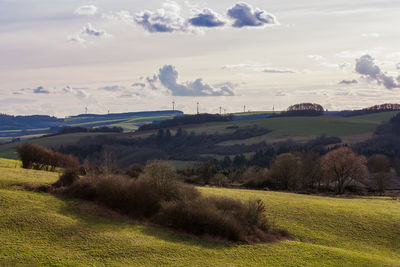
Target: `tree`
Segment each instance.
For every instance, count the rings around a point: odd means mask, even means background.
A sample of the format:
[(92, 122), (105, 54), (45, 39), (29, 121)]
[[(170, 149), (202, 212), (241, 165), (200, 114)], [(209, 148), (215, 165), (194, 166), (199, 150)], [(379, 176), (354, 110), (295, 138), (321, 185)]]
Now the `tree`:
[(300, 166), (300, 170), (299, 174), (303, 189), (313, 188), (318, 187), (316, 188), (320, 189), (322, 179), (321, 179), (320, 158), (318, 154), (314, 152), (309, 152), (303, 156), (301, 160)]
[(286, 153), (278, 156), (272, 165), (270, 172), (270, 178), (277, 186), (280, 189), (288, 190), (289, 189), (296, 189), (298, 180), (298, 175), (300, 159), (297, 155), (290, 153)]
[(365, 157), (358, 155), (351, 149), (347, 147), (343, 147), (333, 150), (321, 158), (321, 168), (323, 175), (327, 182), (329, 184), (333, 183), (336, 188), (336, 192), (340, 194), (344, 192), (345, 188), (355, 182), (363, 182), (368, 176), (368, 169), (366, 165), (367, 162)]
[(376, 154), (369, 157), (367, 164), (369, 170), (373, 175), (374, 181), (377, 187), (377, 190), (381, 193), (383, 193), (386, 187), (390, 184), (391, 180), (391, 176), (390, 171), (391, 170), (390, 161), (385, 155), (380, 154)]

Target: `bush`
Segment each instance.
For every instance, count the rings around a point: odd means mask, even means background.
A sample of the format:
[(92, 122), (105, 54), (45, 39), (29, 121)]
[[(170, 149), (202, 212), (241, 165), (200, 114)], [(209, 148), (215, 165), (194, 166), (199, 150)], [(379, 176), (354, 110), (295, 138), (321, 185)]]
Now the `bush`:
[(79, 170), (73, 169), (66, 169), (60, 176), (57, 182), (52, 185), (55, 187), (60, 187), (69, 186), (71, 185), (79, 179)]
[(73, 169), (79, 167), (79, 161), (74, 157), (70, 155), (66, 155), (58, 152), (53, 151), (44, 147), (34, 144), (22, 144), (17, 147), (17, 152), (22, 163), (22, 168), (31, 168), (41, 170), (55, 170), (56, 167), (70, 168)]
[(261, 200), (256, 201), (252, 200), (245, 204), (239, 201), (225, 198), (218, 198), (212, 197), (210, 198), (198, 198), (192, 201), (184, 202), (174, 202), (166, 203), (160, 213), (155, 217), (155, 221), (162, 225), (192, 234), (203, 236), (204, 235), (221, 238), (233, 241), (239, 241), (248, 243), (272, 241), (274, 237), (264, 215), (265, 209)]
[(229, 184), (229, 180), (224, 174), (220, 173), (217, 174), (216, 173), (210, 181), (210, 184), (219, 187), (225, 187)]
[(178, 181), (176, 173), (167, 165), (159, 161), (148, 163), (137, 180), (126, 176), (111, 174), (91, 175), (75, 181), (69, 187), (57, 190), (66, 195), (96, 202), (135, 218), (142, 219), (188, 233), (198, 235), (205, 235), (233, 241), (250, 242), (263, 242), (282, 237), (281, 232), (277, 233), (271, 230), (267, 221), (264, 216), (265, 208), (261, 201), (250, 201), (246, 203), (231, 199), (210, 197), (206, 198), (202, 197), (196, 188)]
[(78, 181), (65, 190), (65, 194), (75, 197), (99, 202), (109, 207), (123, 212), (138, 218), (144, 218), (149, 217), (158, 212), (161, 207), (161, 203), (167, 201), (182, 201), (198, 197), (199, 193), (195, 188), (184, 184), (178, 181), (175, 172), (168, 166), (158, 161), (148, 164), (144, 169), (144, 171), (136, 181), (126, 176), (111, 174), (90, 175)]

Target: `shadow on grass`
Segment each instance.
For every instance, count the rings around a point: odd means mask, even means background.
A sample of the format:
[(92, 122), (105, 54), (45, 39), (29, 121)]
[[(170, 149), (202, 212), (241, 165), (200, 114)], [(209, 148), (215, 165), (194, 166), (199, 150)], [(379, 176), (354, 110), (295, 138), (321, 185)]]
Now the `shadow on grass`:
[(181, 243), (190, 246), (194, 246), (211, 249), (218, 249), (227, 248), (239, 245), (241, 243), (235, 243), (206, 236), (200, 237), (176, 231), (149, 223), (145, 221), (136, 220), (120, 213), (92, 202), (76, 199), (72, 199), (57, 195), (52, 195), (67, 204), (58, 210), (60, 214), (73, 218), (80, 227), (89, 228), (94, 231), (102, 231), (100, 229), (112, 229), (113, 231), (117, 231), (128, 228), (134, 232), (146, 235), (169, 242), (176, 243)]

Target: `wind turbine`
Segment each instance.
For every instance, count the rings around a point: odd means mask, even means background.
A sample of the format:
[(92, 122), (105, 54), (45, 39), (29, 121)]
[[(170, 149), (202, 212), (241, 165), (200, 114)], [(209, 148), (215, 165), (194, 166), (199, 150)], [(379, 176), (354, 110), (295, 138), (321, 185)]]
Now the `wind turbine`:
[(173, 111), (175, 111), (175, 100), (173, 100), (172, 103)]
[(85, 113), (87, 116), (88, 111), (88, 107), (86, 105), (85, 109)]
[(197, 113), (199, 116), (199, 102), (197, 102)]

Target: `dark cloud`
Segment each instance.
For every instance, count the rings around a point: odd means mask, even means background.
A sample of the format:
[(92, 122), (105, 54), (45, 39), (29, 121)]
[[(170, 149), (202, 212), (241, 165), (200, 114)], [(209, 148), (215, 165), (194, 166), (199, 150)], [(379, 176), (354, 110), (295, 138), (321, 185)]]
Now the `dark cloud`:
[(339, 84), (346, 85), (353, 84), (357, 84), (358, 82), (358, 81), (354, 79), (352, 80), (343, 80), (339, 82)]
[(135, 87), (139, 87), (144, 88), (146, 85), (143, 83), (135, 83), (130, 86)]
[(219, 87), (214, 87), (203, 82), (201, 78), (189, 82), (183, 83), (178, 83), (178, 73), (173, 65), (166, 65), (159, 70), (158, 78), (162, 85), (168, 89), (174, 96), (233, 96), (234, 94), (233, 90), (226, 85)]
[(400, 83), (399, 85), (400, 77), (400, 76), (396, 78), (389, 76), (380, 69), (380, 67), (375, 64), (374, 59), (369, 54), (363, 56), (358, 59), (356, 59), (356, 72), (370, 79), (374, 80), (378, 82), (378, 84), (383, 84), (387, 89), (400, 88)]
[(224, 19), (218, 14), (209, 9), (206, 8), (201, 11), (188, 20), (189, 23), (194, 26), (199, 27), (208, 27), (208, 28), (224, 26), (226, 23)]
[(278, 24), (277, 18), (271, 14), (263, 10), (257, 9), (259, 8), (254, 9), (253, 7), (246, 3), (238, 3), (228, 10), (227, 15), (234, 20), (233, 27), (239, 28), (244, 27), (258, 27), (268, 25), (273, 25)]
[(33, 93), (36, 94), (50, 94), (50, 91), (46, 89), (42, 86), (40, 86), (35, 89), (33, 89)]

